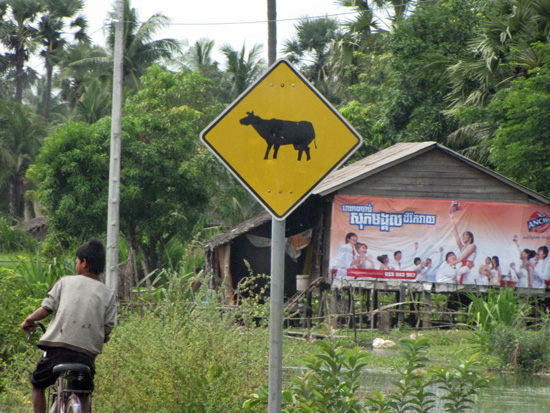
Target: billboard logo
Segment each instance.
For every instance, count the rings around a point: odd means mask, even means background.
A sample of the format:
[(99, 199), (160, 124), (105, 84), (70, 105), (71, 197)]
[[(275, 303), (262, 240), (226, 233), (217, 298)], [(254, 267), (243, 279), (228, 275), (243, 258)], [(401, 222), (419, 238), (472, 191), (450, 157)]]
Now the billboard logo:
[(547, 231), (550, 227), (550, 218), (543, 212), (539, 211), (532, 214), (527, 222), (528, 228), (530, 232), (542, 233)]

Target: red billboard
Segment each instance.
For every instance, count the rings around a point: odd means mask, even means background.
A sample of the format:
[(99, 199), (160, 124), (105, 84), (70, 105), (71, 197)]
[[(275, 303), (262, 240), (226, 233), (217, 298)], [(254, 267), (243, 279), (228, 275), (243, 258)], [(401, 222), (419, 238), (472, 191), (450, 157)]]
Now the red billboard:
[(330, 254), (330, 265), (332, 278), (357, 279), (392, 279), (428, 282), (503, 286), (510, 285), (525, 288), (544, 288), (550, 281), (550, 259), (547, 254), (550, 243), (550, 207), (540, 205), (467, 201), (457, 200), (406, 199), (337, 195), (333, 202)]

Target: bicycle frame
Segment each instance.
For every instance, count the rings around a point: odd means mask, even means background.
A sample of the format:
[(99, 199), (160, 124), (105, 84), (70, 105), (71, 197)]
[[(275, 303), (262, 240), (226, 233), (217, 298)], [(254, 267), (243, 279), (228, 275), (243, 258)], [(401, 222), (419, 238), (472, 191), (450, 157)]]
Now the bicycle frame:
[[(83, 390), (70, 388), (74, 381), (82, 380), (86, 375), (90, 375), (91, 371), (90, 367), (84, 364), (76, 363), (64, 363), (55, 366), (53, 369), (53, 374), (59, 374), (56, 384), (49, 387), (48, 395), (47, 406), (51, 406), (49, 412), (52, 413), (82, 413), (81, 401), (79, 395), (86, 395), (89, 399), (90, 410), (91, 412), (92, 390)], [(45, 326), (40, 322), (35, 322), (36, 326), (40, 328), (43, 333), (46, 331)], [(28, 334), (27, 343), (31, 340), (36, 330)]]
[(92, 391), (73, 389), (71, 385), (73, 381), (82, 379), (86, 374), (90, 374), (90, 368), (86, 365), (74, 363), (65, 363), (55, 367), (53, 371), (60, 374), (56, 385), (50, 387), (49, 397), (50, 413), (82, 413), (81, 401), (78, 395), (87, 395), (90, 399), (90, 408), (91, 406), (91, 395)]

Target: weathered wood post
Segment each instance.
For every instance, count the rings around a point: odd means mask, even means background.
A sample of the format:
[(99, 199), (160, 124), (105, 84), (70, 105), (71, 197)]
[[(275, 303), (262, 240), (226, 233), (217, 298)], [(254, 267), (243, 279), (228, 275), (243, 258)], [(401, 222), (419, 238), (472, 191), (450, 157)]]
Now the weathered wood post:
[[(406, 288), (405, 284), (401, 283), (399, 287), (399, 293), (398, 298), (400, 303), (404, 302), (406, 297)], [(405, 305), (399, 305), (398, 308), (400, 310), (397, 317), (398, 321), (398, 326), (402, 325), (404, 322), (404, 315), (403, 311), (405, 307), (403, 306)]]
[(423, 322), (422, 324), (424, 329), (426, 328), (430, 328), (431, 326), (431, 319), (430, 315), (431, 307), (431, 292), (425, 290), (424, 295), (424, 307)]
[(331, 308), (329, 322), (330, 327), (335, 328), (337, 328), (338, 310), (338, 306), (339, 298), (338, 300), (339, 290), (337, 289), (332, 289), (331, 292)]

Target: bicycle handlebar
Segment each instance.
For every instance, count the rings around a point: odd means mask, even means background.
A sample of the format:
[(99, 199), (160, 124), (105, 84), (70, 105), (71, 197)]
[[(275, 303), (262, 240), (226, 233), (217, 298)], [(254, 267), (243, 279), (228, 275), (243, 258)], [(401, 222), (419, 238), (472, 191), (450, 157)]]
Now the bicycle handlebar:
[[(43, 323), (39, 321), (37, 322), (35, 322), (35, 326), (40, 327), (41, 330), (43, 335), (46, 331), (46, 329)], [(27, 342), (29, 342), (32, 338), (34, 335), (36, 331), (36, 327), (33, 331), (28, 334)]]

